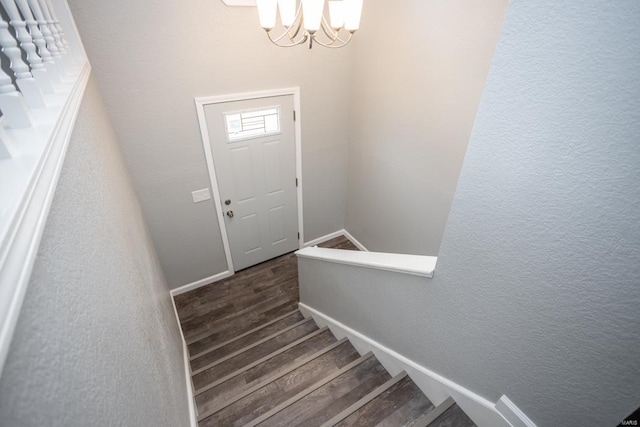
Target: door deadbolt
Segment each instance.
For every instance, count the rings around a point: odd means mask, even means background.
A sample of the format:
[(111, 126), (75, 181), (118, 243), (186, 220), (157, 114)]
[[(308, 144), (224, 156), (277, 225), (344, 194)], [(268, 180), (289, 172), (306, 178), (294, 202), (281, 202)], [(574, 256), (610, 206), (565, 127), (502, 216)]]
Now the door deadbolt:
[(230, 199), (226, 199), (228, 200), (225, 200), (224, 204), (228, 206), (229, 205), (231, 204), (231, 200)]
[(226, 212), (226, 214), (229, 218), (233, 218), (234, 216), (234, 214), (232, 210), (230, 210)]

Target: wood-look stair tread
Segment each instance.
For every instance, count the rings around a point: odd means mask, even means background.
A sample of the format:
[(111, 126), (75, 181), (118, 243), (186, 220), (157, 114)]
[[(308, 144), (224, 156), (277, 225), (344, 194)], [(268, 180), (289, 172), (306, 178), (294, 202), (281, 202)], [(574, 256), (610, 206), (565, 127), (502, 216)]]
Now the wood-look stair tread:
[[(298, 295), (291, 295), (288, 284), (282, 284), (275, 289), (272, 295), (258, 295), (240, 306), (236, 302), (224, 308), (225, 312), (223, 316), (218, 313), (206, 313), (196, 319), (182, 323), (183, 332), (191, 354), (195, 354), (214, 344), (227, 340), (295, 309), (297, 304)], [(199, 348), (199, 342), (207, 342), (206, 348)], [(285, 310), (278, 309), (286, 306)]]
[(221, 324), (215, 323), (205, 331), (200, 331), (197, 338), (188, 342), (188, 348), (189, 354), (198, 354), (209, 348), (255, 328), (282, 315), (297, 309), (297, 302), (291, 301), (286, 298), (276, 300), (276, 302), (266, 301), (257, 305), (257, 311), (253, 312), (249, 311), (241, 314), (225, 323)]
[(433, 421), (416, 427), (427, 427), (425, 426), (434, 427), (476, 427), (476, 425), (458, 405), (454, 403), (452, 399), (448, 400), (451, 405), (444, 412)]
[(298, 364), (267, 378), (261, 383), (242, 393), (223, 407), (216, 411), (209, 411), (200, 415), (200, 427), (209, 426), (243, 426), (265, 413), (334, 372), (343, 368), (361, 357), (345, 337), (344, 338), (325, 349), (302, 360)]
[(331, 418), (331, 419), (323, 423), (321, 427), (333, 427), (345, 419), (351, 416), (364, 406), (369, 404), (380, 395), (386, 392), (403, 379), (407, 378), (407, 374), (403, 371), (366, 395), (350, 406)]
[(416, 421), (420, 419), (424, 414), (433, 410), (434, 406), (429, 400), (407, 375), (397, 383), (374, 399), (335, 425), (342, 427), (349, 427), (365, 425), (376, 426), (387, 426), (391, 427), (404, 426), (414, 426)]
[(184, 316), (182, 320), (182, 326), (189, 331), (189, 337), (195, 332), (194, 329), (200, 327), (206, 327), (212, 322), (224, 323), (226, 319), (235, 315), (243, 310), (250, 309), (254, 305), (262, 301), (284, 295), (293, 287), (294, 277), (279, 277), (273, 279), (271, 285), (257, 290), (252, 286), (250, 292), (240, 290), (229, 296), (204, 303), (192, 308)]
[(317, 326), (312, 318), (307, 318), (281, 329), (270, 335), (251, 343), (232, 352), (228, 349), (219, 352), (209, 353), (198, 359), (192, 362), (192, 376), (214, 367), (236, 356), (249, 351), (254, 348), (268, 343), (269, 341), (274, 340), (281, 336), (291, 334), (291, 336), (301, 336), (296, 330), (304, 331), (308, 329), (310, 331), (316, 330)]
[[(235, 351), (238, 348), (244, 347), (250, 343), (258, 340), (290, 325), (304, 319), (304, 317), (298, 309), (295, 310), (261, 325), (253, 329), (249, 330), (221, 343), (214, 345), (199, 353), (190, 356), (190, 360), (193, 361), (209, 353), (215, 352), (224, 348), (229, 352)], [(220, 354), (225, 353), (223, 350)]]
[[(283, 353), (305, 341), (311, 339), (316, 336), (322, 334), (333, 336), (327, 327), (320, 329), (314, 324), (316, 330), (305, 335), (298, 339), (283, 346), (279, 346), (274, 351), (271, 347), (274, 343), (267, 347), (260, 349), (255, 348), (246, 353), (243, 353), (228, 361), (211, 369), (198, 374), (192, 378), (196, 396), (247, 370), (276, 356)], [(272, 350), (270, 353), (266, 351)]]
[(320, 425), (356, 402), (370, 392), (388, 380), (390, 376), (381, 364), (369, 352), (361, 362), (337, 375), (331, 376), (317, 384), (314, 388), (307, 389), (304, 395), (298, 396), (295, 401), (271, 414), (258, 422), (250, 423), (249, 426), (258, 424), (262, 427), (275, 426), (316, 426)]
[(215, 408), (221, 408), (235, 400), (243, 394), (257, 385), (274, 380), (302, 364), (314, 355), (320, 356), (323, 350), (330, 349), (337, 341), (333, 335), (327, 331), (303, 342), (283, 352), (236, 375), (196, 396), (196, 405), (201, 413), (208, 413)]

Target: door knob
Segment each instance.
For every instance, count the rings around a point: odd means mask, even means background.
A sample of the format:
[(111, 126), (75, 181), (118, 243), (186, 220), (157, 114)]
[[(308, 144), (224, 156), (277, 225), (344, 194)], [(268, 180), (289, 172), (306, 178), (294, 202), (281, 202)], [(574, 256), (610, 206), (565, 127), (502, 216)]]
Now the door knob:
[(234, 214), (232, 210), (230, 210), (226, 212), (226, 214), (229, 218), (233, 218), (234, 216)]

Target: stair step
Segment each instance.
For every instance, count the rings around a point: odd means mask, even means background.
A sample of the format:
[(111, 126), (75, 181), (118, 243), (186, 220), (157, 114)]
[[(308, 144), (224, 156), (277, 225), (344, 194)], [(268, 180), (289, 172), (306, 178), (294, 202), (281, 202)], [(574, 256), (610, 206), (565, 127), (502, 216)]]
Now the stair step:
[[(311, 318), (307, 318), (288, 326), (283, 329), (279, 330), (272, 334), (256, 341), (247, 343), (243, 340), (235, 341), (231, 347), (226, 346), (216, 351), (206, 354), (200, 358), (192, 362), (192, 376), (218, 365), (242, 353), (247, 352), (252, 349), (282, 336), (290, 334), (298, 337), (300, 332), (305, 330), (305, 323), (308, 323), (306, 329), (310, 329), (310, 331), (317, 330), (317, 327)], [(232, 349), (244, 343), (248, 344), (231, 352)]]
[(326, 331), (293, 347), (286, 351), (236, 375), (204, 392), (196, 397), (196, 404), (201, 413), (207, 413), (214, 409), (223, 407), (235, 397), (258, 384), (264, 383), (265, 379), (273, 377), (275, 371), (283, 374), (292, 369), (301, 361), (306, 360), (309, 356), (317, 353), (337, 342), (336, 338), (328, 331)]
[[(214, 345), (198, 353), (190, 356), (191, 364), (194, 369), (193, 362), (201, 357), (210, 353), (215, 353), (219, 351), (220, 357), (236, 350), (244, 347), (255, 341), (259, 340), (304, 319), (304, 317), (299, 310), (295, 310), (241, 334), (231, 339), (216, 345)], [(227, 350), (221, 351), (223, 349)]]
[(334, 425), (346, 427), (366, 425), (371, 426), (387, 426), (391, 427), (404, 426), (415, 426), (415, 422), (420, 419), (422, 415), (433, 410), (434, 406), (409, 377), (406, 376), (367, 404)]
[(349, 418), (352, 414), (357, 413), (359, 409), (365, 406), (382, 394), (386, 392), (400, 381), (407, 377), (407, 373), (403, 371), (362, 398), (329, 420), (324, 423), (321, 427), (332, 427), (338, 424), (346, 418)]
[(361, 357), (345, 337), (344, 338), (323, 350), (302, 360), (298, 364), (267, 378), (261, 383), (239, 395), (227, 405), (218, 411), (207, 413), (201, 413), (199, 427), (218, 426), (243, 426), (291, 398), (331, 374), (340, 370)]
[(402, 380), (407, 378), (407, 374), (403, 371), (380, 386), (347, 408), (324, 423), (321, 427), (331, 427), (337, 425), (347, 418), (352, 417), (352, 414), (356, 413), (362, 408), (370, 403), (379, 396), (384, 393), (387, 392)]
[(343, 372), (333, 374), (286, 402), (288, 406), (280, 406), (275, 410), (252, 422), (248, 426), (260, 425), (261, 427), (298, 426), (319, 426), (353, 404), (382, 384), (390, 379), (390, 375), (371, 353), (368, 353)]
[[(318, 330), (316, 323), (308, 324), (301, 325), (301, 330), (291, 332), (275, 338), (270, 342), (263, 344), (222, 363), (206, 371), (200, 373), (192, 377), (196, 396), (249, 369), (286, 351), (293, 347), (322, 333), (331, 334), (327, 327)], [(300, 337), (302, 332), (306, 332)]]
[(291, 296), (282, 294), (276, 296), (262, 299), (254, 305), (238, 308), (234, 304), (227, 308), (229, 312), (226, 317), (216, 318), (210, 313), (188, 322), (181, 323), (186, 341), (188, 345), (189, 354), (197, 354), (211, 347), (261, 325), (294, 310), (297, 308), (297, 302), (291, 300)]
[(475, 424), (453, 400), (454, 399), (449, 398), (435, 409), (441, 408), (441, 414), (434, 419), (427, 419), (429, 414), (428, 414), (420, 425), (416, 425), (416, 427), (476, 427)]

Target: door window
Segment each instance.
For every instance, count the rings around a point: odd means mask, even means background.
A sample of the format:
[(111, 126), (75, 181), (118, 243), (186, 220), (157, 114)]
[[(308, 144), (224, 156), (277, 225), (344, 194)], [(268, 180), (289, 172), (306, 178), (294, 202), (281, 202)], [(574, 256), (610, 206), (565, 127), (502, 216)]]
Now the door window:
[(246, 110), (238, 112), (228, 112), (224, 113), (227, 137), (228, 143), (274, 134), (280, 133), (280, 106), (264, 108), (253, 110)]

